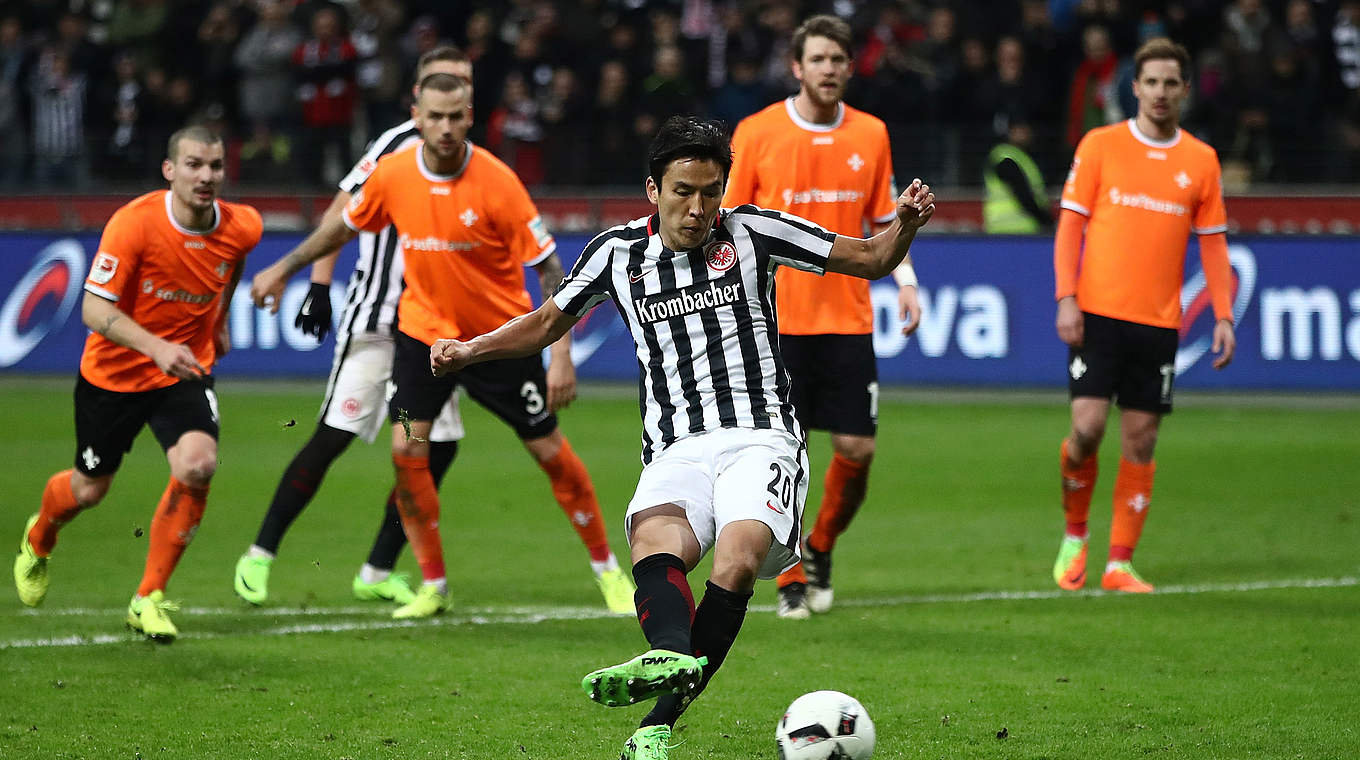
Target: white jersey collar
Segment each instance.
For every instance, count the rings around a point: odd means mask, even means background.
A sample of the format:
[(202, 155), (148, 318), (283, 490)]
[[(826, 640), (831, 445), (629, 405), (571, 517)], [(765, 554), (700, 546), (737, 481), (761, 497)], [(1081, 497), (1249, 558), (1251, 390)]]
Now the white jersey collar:
[(812, 122), (798, 115), (794, 102), (796, 96), (790, 96), (785, 101), (786, 112), (791, 120), (799, 127), (805, 130), (815, 132), (830, 132), (840, 127), (843, 123), (845, 112), (845, 104), (838, 101), (836, 115), (832, 122), (824, 124)]

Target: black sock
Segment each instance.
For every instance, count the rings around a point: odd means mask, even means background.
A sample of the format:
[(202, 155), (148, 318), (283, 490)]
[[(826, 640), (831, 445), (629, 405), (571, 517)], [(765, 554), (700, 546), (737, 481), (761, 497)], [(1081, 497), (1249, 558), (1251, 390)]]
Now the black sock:
[[(367, 560), (367, 564), (377, 569), (391, 571), (395, 566), (398, 557), (407, 540), (395, 505), (395, 489), (389, 493), (385, 509), (384, 517)], [(458, 442), (430, 442), (430, 469), (437, 488), (456, 457), (458, 449)]]
[(691, 636), (694, 655), (707, 657), (699, 690), (684, 699), (675, 694), (665, 694), (659, 697), (652, 710), (642, 722), (642, 726), (661, 724), (673, 725), (688, 706), (706, 687), (727, 656), (743, 623), (752, 592), (739, 593), (723, 589), (708, 580), (705, 593), (695, 613)]
[(337, 429), (321, 423), (309, 440), (289, 464), (282, 477), (255, 540), (255, 545), (272, 553), (276, 553), (283, 536), (314, 495), (331, 463), (344, 451), (355, 437), (353, 433)]
[(694, 614), (694, 604), (683, 561), (675, 555), (663, 553), (646, 557), (634, 565), (633, 573), (636, 584), (635, 601), (639, 622), (650, 647), (689, 654), (691, 650), (690, 631)]

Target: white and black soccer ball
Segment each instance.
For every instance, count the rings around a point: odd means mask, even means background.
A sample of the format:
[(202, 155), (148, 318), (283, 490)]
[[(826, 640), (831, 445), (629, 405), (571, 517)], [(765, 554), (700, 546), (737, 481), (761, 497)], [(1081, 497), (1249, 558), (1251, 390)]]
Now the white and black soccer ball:
[(795, 699), (786, 710), (775, 730), (780, 760), (868, 760), (873, 754), (876, 736), (874, 723), (858, 700), (838, 691), (825, 690), (807, 693)]

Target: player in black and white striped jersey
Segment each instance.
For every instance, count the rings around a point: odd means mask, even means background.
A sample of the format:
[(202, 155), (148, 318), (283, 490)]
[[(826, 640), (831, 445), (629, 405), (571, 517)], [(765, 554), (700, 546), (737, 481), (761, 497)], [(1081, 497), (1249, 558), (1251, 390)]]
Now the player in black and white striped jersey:
[[(532, 354), (558, 339), (595, 305), (612, 299), (632, 334), (639, 364), (644, 468), (625, 520), (634, 562), (638, 619), (652, 649), (627, 662), (590, 673), (581, 684), (591, 697), (611, 707), (660, 696), (655, 706), (625, 746), (623, 758), (665, 759), (673, 723), (719, 669), (742, 624), (756, 578), (771, 578), (797, 561), (808, 468), (803, 436), (789, 401), (788, 377), (779, 355), (773, 272), (781, 264), (819, 273), (830, 271), (870, 279), (886, 276), (905, 258), (917, 230), (934, 214), (934, 194), (917, 178), (897, 200), (895, 221), (869, 240), (836, 235), (797, 217), (748, 205), (729, 210), (718, 208), (733, 158), (720, 124), (675, 116), (660, 129), (649, 152), (648, 198), (659, 208), (655, 215), (606, 231), (592, 240), (556, 293), (539, 308), (471, 341), (438, 340), (431, 350), (431, 369), (437, 374), (458, 371), (472, 363)], [(686, 576), (712, 547), (713, 567), (702, 602), (695, 608)]]
[[(333, 364), (315, 432), (285, 470), (252, 546), (237, 562), (234, 584), (237, 594), (254, 605), (267, 600), (269, 571), (284, 534), (310, 501), (331, 463), (358, 437), (370, 444), (387, 425), (387, 404), (394, 352), (394, 328), (405, 268), (394, 225), (377, 232), (359, 235), (360, 253), (346, 290), (346, 304), (338, 324)], [(406, 605), (414, 596), (405, 576), (391, 574), (406, 539), (390, 493), (383, 520), (369, 555), (352, 582), (353, 593), (361, 600), (387, 600)], [(383, 132), (341, 182), (326, 215), (338, 215), (376, 167), (378, 159), (421, 139), (412, 120)], [(296, 326), (321, 340), (332, 325), (330, 285), (339, 251), (313, 264), (310, 289), (295, 320)], [(464, 431), (456, 393), (441, 411), (431, 431), (430, 469), (437, 485), (455, 458)], [(465, 53), (454, 47), (438, 47), (424, 54), (417, 65), (417, 80), (431, 73), (447, 73), (471, 79), (471, 64)]]

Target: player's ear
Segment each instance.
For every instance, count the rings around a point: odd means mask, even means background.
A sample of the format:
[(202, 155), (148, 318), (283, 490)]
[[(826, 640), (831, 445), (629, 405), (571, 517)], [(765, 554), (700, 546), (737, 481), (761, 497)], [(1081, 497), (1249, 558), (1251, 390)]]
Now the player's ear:
[(169, 182), (172, 182), (174, 178), (174, 162), (168, 158), (164, 158), (162, 164), (162, 174), (164, 179)]
[(647, 176), (645, 183), (645, 187), (647, 196), (650, 202), (658, 205), (660, 190), (657, 184), (651, 176)]

